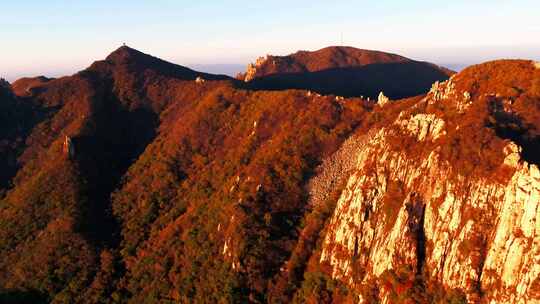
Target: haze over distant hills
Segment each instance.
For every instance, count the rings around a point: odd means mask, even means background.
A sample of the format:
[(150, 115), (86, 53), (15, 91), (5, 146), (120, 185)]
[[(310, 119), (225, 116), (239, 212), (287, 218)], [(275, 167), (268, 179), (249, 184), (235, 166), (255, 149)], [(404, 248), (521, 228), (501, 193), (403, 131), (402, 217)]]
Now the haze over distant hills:
[(223, 74), (231, 77), (235, 77), (238, 74), (245, 71), (246, 67), (246, 64), (236, 64), (233, 63), (229, 64), (193, 64), (187, 65), (196, 70), (214, 74)]

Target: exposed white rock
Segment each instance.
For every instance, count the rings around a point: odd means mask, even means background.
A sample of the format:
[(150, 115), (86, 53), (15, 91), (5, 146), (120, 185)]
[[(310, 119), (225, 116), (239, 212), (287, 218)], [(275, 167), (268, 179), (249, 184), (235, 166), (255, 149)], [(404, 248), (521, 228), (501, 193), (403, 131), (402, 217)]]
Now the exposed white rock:
[(386, 97), (382, 91), (381, 91), (378, 96), (378, 102), (377, 102), (380, 106), (384, 106), (385, 105), (390, 101), (388, 97)]
[(499, 214), (493, 240), (484, 265), (485, 274), (482, 278), (482, 284), (486, 286), (495, 285), (502, 277), (503, 289), (511, 290), (515, 288), (515, 292), (508, 294), (495, 290), (497, 294), (511, 303), (526, 298), (528, 294), (534, 292), (531, 288), (532, 282), (540, 276), (540, 172), (537, 166), (528, 164), (524, 162), (516, 171), (510, 183), (506, 186), (503, 201), (498, 206), (497, 210)]
[(505, 164), (513, 167), (517, 167), (521, 158), (520, 154), (521, 152), (521, 147), (517, 146), (514, 142), (510, 142), (507, 146), (504, 147), (503, 151), (506, 157), (505, 158), (504, 162)]
[(435, 140), (441, 136), (445, 135), (446, 132), (444, 131), (445, 123), (441, 118), (439, 118), (434, 114), (418, 114), (411, 116), (407, 119), (403, 119), (404, 113), (400, 113), (400, 119), (395, 122), (399, 125), (404, 129), (408, 131), (411, 135), (416, 137), (418, 141), (423, 141), (427, 139)]
[(261, 66), (268, 60), (269, 56), (268, 55), (266, 56), (257, 58), (255, 64), (252, 63), (248, 64), (247, 70), (243, 81), (248, 82), (254, 79), (257, 72), (257, 68), (259, 68)]
[(434, 93), (438, 91), (439, 89), (440, 83), (441, 82), (437, 81), (433, 83), (431, 88), (429, 92), (430, 93)]
[(231, 254), (230, 255), (228, 241), (225, 241), (222, 252), (222, 254), (226, 256), (230, 256)]
[(456, 107), (459, 113), (464, 113), (467, 109), (472, 103), (472, 98), (471, 94), (467, 91), (464, 91), (463, 94), (463, 99), (457, 99), (456, 102)]
[(463, 94), (465, 101), (470, 101), (471, 99), (471, 94), (467, 91), (466, 90)]
[(75, 148), (72, 141), (71, 137), (67, 136), (65, 136), (65, 139), (63, 145), (63, 151), (66, 156), (71, 159), (75, 156)]
[(453, 82), (453, 78), (450, 78), (450, 79), (444, 82), (442, 82), (436, 81), (432, 86), (428, 94), (428, 98), (430, 99), (430, 104), (432, 104), (438, 101), (446, 99), (454, 95), (455, 93), (455, 85)]
[(196, 83), (199, 84), (203, 84), (206, 80), (200, 76), (198, 76), (195, 80)]
[[(225, 260), (229, 261), (231, 263), (233, 270), (236, 270), (239, 266), (238, 256), (236, 254), (235, 249), (234, 251), (235, 246), (233, 237), (226, 235), (234, 235), (230, 229), (235, 226), (235, 215), (231, 215), (229, 223), (229, 227), (225, 226), (223, 230), (224, 236), (225, 234), (223, 247), (221, 252)], [(221, 229), (221, 223), (218, 227), (218, 231), (222, 230)]]
[[(387, 141), (388, 136), (396, 132), (393, 128), (384, 128), (371, 135), (352, 158), (357, 161), (355, 171), (349, 175), (346, 187), (341, 195), (329, 224), (323, 244), (320, 260), (332, 266), (332, 276), (354, 287), (378, 276), (388, 269), (394, 269), (401, 265), (409, 265), (414, 269), (421, 262), (427, 275), (449, 288), (459, 288), (465, 291), (471, 302), (478, 293), (477, 286), (481, 288), (487, 303), (494, 299), (498, 303), (532, 303), (534, 295), (538, 296), (533, 283), (540, 275), (540, 171), (537, 166), (520, 160), (520, 147), (511, 142), (501, 151), (506, 157), (501, 166), (511, 166), (515, 170), (512, 177), (504, 184), (478, 177), (452, 176), (450, 164), (441, 160), (437, 148), (426, 156), (415, 159), (406, 155)], [(416, 114), (404, 120), (404, 114), (393, 124), (411, 132), (420, 141), (441, 136), (445, 123), (434, 115)], [(425, 237), (425, 243), (431, 245), (425, 248), (425, 260), (420, 260), (416, 253), (417, 246), (422, 246), (418, 238), (419, 233)], [(366, 275), (362, 278), (353, 276), (353, 262), (364, 270)], [(485, 246), (479, 240), (485, 240)]]

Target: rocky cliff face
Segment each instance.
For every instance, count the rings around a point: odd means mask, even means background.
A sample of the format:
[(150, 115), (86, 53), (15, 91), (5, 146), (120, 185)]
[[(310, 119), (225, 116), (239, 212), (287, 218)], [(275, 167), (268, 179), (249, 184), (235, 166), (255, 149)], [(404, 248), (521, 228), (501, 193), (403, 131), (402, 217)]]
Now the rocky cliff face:
[(264, 57), (259, 57), (254, 64), (252, 63), (248, 64), (247, 68), (246, 73), (239, 76), (243, 81), (248, 82), (254, 79), (257, 75), (258, 71), (257, 69), (261, 67), (265, 64), (268, 59), (268, 55)]
[[(447, 290), (459, 290), (471, 304), (483, 300), (488, 303), (527, 303), (540, 300), (540, 172), (537, 164), (523, 160), (523, 149), (531, 149), (508, 138), (501, 138), (484, 122), (494, 114), (483, 110), (489, 102), (485, 96), (477, 95), (470, 99), (469, 87), (459, 80), (451, 80), (434, 86), (430, 93), (411, 108), (401, 111), (398, 117), (364, 140), (367, 144), (358, 149), (353, 157), (356, 164), (340, 197), (324, 238), (320, 263), (329, 265), (332, 277), (345, 283), (354, 290), (361, 291), (366, 284), (374, 284), (380, 287), (375, 294), (384, 303), (394, 303), (404, 296), (411, 298), (415, 292), (413, 286), (442, 286)], [(530, 97), (525, 87), (519, 96), (499, 96), (519, 103)], [(468, 139), (481, 145), (476, 151), (468, 152), (465, 146)], [(373, 299), (359, 291), (359, 302), (364, 303)], [(397, 287), (388, 283), (390, 276), (400, 282)], [(454, 155), (448, 155), (446, 145), (452, 145)], [(480, 157), (462, 157), (469, 153), (478, 153)], [(531, 128), (539, 126), (536, 120)]]

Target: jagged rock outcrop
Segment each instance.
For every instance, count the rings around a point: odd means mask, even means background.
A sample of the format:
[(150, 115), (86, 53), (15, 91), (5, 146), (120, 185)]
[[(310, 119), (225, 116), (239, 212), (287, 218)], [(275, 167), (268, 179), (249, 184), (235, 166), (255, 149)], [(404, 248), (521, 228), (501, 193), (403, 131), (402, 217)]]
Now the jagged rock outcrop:
[(75, 148), (72, 141), (71, 137), (67, 136), (66, 135), (64, 140), (63, 147), (63, 151), (66, 156), (70, 159), (73, 159), (75, 156)]
[(447, 99), (453, 95), (454, 93), (455, 85), (452, 80), (452, 76), (449, 80), (442, 82), (436, 81), (432, 86), (432, 87), (427, 95), (431, 97), (431, 102), (434, 103), (442, 100)]
[[(481, 285), (490, 298), (512, 301), (523, 300), (531, 297), (534, 288), (533, 283), (540, 273), (540, 225), (538, 209), (540, 190), (540, 175), (537, 166), (526, 163), (519, 164), (509, 182), (504, 186), (481, 179), (467, 181), (465, 176), (460, 176), (454, 181), (448, 178), (448, 164), (441, 163), (439, 154), (435, 151), (419, 161), (412, 161), (405, 155), (391, 150), (386, 142), (387, 130), (382, 130), (358, 155), (357, 171), (349, 178), (346, 189), (342, 194), (331, 222), (321, 259), (332, 264), (334, 278), (343, 278), (354, 284), (359, 284), (352, 277), (353, 269), (352, 260), (366, 268), (366, 282), (371, 276), (378, 277), (386, 270), (409, 265), (416, 269), (422, 262), (427, 272), (448, 287), (469, 289), (470, 294), (475, 294), (475, 283)], [(466, 209), (492, 216), (490, 223), (494, 229), (489, 229), (481, 222), (470, 219), (461, 211)], [(495, 235), (495, 239), (487, 245), (486, 252), (476, 252), (475, 238), (476, 234)], [(427, 244), (432, 244), (426, 252), (425, 260), (418, 256), (418, 247)], [(516, 154), (511, 152), (502, 165), (516, 164)], [(423, 230), (426, 243), (420, 245), (415, 237), (418, 230)], [(489, 288), (490, 284), (495, 286), (501, 277), (503, 281), (502, 289)], [(485, 259), (483, 267), (477, 260)], [(464, 193), (460, 193), (463, 188), (471, 189)], [(400, 195), (392, 198), (393, 191)], [(432, 124), (428, 119), (423, 125)], [(426, 137), (417, 137), (420, 141)], [(418, 226), (423, 221), (423, 227)]]
[[(468, 303), (531, 303), (540, 300), (540, 171), (537, 163), (531, 163), (523, 158), (523, 150), (532, 147), (523, 146), (509, 139), (497, 137), (483, 122), (484, 109), (489, 108), (490, 98), (474, 98), (466, 89), (465, 76), (435, 84), (427, 96), (408, 109), (402, 110), (397, 118), (371, 135), (353, 156), (355, 167), (352, 173), (346, 174), (347, 184), (340, 197), (327, 229), (319, 262), (329, 266), (331, 276), (358, 292), (361, 304), (370, 299), (362, 292), (367, 284), (379, 286), (375, 295), (384, 303), (395, 303), (400, 294), (413, 298), (413, 286), (424, 286), (424, 296), (433, 285), (447, 290), (458, 290), (465, 295)], [(474, 138), (490, 144), (476, 151), (484, 157), (449, 156), (448, 152), (455, 154), (468, 153), (467, 139)], [(513, 100), (508, 107), (533, 97), (524, 93), (519, 97), (506, 97)], [(388, 288), (389, 277), (399, 281), (402, 289)], [(437, 110), (442, 108), (458, 110), (461, 116)], [(511, 115), (519, 116), (514, 108)], [(520, 63), (512, 63), (515, 70)]]
[(402, 119), (402, 114), (395, 123), (405, 130), (411, 135), (415, 137), (420, 141), (422, 141), (428, 138), (432, 140), (436, 140), (440, 136), (445, 134), (444, 128), (445, 124), (444, 120), (440, 119), (434, 114), (415, 114), (406, 119)]
[(386, 97), (382, 91), (381, 91), (378, 96), (378, 100), (377, 102), (380, 106), (384, 106), (385, 105), (390, 101), (388, 97)]
[(247, 68), (246, 73), (239, 77), (243, 78), (243, 81), (248, 82), (252, 80), (256, 77), (258, 71), (257, 69), (264, 65), (268, 59), (268, 55), (266, 56), (257, 58), (255, 63), (252, 63), (248, 64)]

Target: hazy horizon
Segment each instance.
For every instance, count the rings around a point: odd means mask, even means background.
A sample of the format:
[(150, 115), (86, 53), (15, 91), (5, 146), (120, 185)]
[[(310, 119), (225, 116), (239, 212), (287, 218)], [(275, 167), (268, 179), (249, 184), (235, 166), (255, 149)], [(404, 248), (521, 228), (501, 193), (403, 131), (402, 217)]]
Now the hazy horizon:
[[(487, 54), (477, 60), (465, 60), (461, 62), (448, 60), (447, 62), (437, 60), (435, 55), (432, 60), (421, 56), (430, 53), (427, 49), (415, 56), (415, 54), (409, 55), (403, 52), (379, 49), (378, 51), (394, 53), (420, 61), (427, 61), (452, 70), (458, 72), (471, 65), (497, 59), (517, 59), (540, 60), (540, 47), (536, 52), (537, 55), (528, 56), (524, 55), (526, 51), (520, 51), (512, 50), (516, 55), (505, 56), (504, 53), (511, 53), (512, 51), (503, 49), (499, 50), (495, 47), (491, 47), (495, 52)], [(28, 69), (29, 72), (11, 73), (5, 73), (0, 70), (0, 77), (12, 82), (23, 77), (29, 77), (44, 76), (52, 78), (67, 76), (71, 75), (91, 65), (94, 61), (104, 59), (108, 53), (114, 51), (114, 48), (100, 58), (89, 59), (85, 64), (75, 65), (71, 67), (61, 66), (48, 68), (46, 64), (44, 69), (39, 69), (40, 65), (32, 69)], [(246, 68), (249, 63), (254, 62), (257, 57), (265, 55), (267, 53), (262, 53), (245, 62), (204, 63), (189, 63), (179, 62), (172, 58), (168, 58), (162, 57), (153, 53), (149, 54), (160, 58), (198, 71), (210, 73), (227, 75), (233, 77), (241, 72), (245, 72)], [(272, 52), (272, 55), (286, 55), (296, 52), (291, 50), (291, 52), (278, 54)], [(146, 53), (145, 49), (130, 46)], [(438, 50), (433, 50), (432, 53), (436, 55)], [(318, 49), (312, 49), (309, 51), (314, 51)]]
[(324, 1), (297, 2), (275, 1), (261, 1), (254, 3), (248, 1), (201, 3), (162, 0), (149, 2), (135, 1), (116, 1), (112, 3), (102, 0), (85, 3), (71, 3), (64, 0), (46, 1), (29, 0), (24, 2), (12, 2), (4, 4), (0, 16), (4, 42), (0, 59), (0, 76), (11, 81), (21, 77), (42, 75), (53, 77), (72, 74), (89, 66), (93, 61), (102, 59), (123, 43), (149, 54), (188, 67), (204, 67), (200, 71), (212, 72), (228, 65), (227, 74), (236, 73), (238, 68), (266, 54), (285, 55), (301, 50), (314, 50), (333, 45), (344, 45), (399, 54), (416, 60), (427, 61), (453, 69), (500, 58), (516, 58), (540, 60), (540, 41), (532, 38), (540, 36), (540, 22), (537, 17), (540, 7), (540, 3), (531, 0), (503, 1), (455, 1), (445, 6), (428, 1), (416, 0), (405, 3), (396, 0), (373, 3), (365, 1), (339, 1), (330, 6)]

